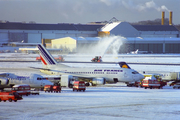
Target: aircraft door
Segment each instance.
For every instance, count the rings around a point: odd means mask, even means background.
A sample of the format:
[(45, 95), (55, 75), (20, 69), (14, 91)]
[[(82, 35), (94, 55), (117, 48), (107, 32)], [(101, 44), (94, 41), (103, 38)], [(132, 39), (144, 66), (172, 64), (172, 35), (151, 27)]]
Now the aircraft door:
[(48, 78), (41, 78), (41, 86), (43, 86), (47, 85), (49, 81), (48, 82)]
[(33, 77), (29, 76), (31, 77), (27, 78), (29, 81), (29, 83), (33, 84), (34, 83), (35, 77)]
[(44, 78), (38, 78), (39, 80), (39, 84), (40, 86), (44, 86), (44, 80), (45, 82)]
[(128, 72), (124, 71), (124, 77), (127, 78), (127, 73)]
[(41, 86), (45, 86), (45, 80), (42, 79), (41, 82)]
[(38, 79), (32, 74), (27, 78), (27, 79), (31, 85), (35, 85), (37, 83), (35, 81)]
[(33, 77), (33, 80), (34, 84), (35, 84), (39, 87), (41, 87), (43, 83), (43, 79), (40, 77), (36, 75)]

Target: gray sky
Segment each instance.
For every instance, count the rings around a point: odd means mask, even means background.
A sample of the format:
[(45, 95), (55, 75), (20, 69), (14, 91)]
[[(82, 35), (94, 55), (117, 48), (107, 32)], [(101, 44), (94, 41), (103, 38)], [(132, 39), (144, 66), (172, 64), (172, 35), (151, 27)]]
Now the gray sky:
[(26, 21), (24, 22), (34, 21), (37, 23), (82, 23), (82, 24), (90, 22), (101, 21), (108, 21), (114, 17), (121, 21), (136, 22), (146, 20), (153, 20), (161, 17), (161, 11), (164, 10), (165, 12), (165, 18), (169, 18), (169, 10), (173, 11), (173, 24), (180, 24), (180, 0), (0, 0), (0, 20), (12, 22), (19, 22)]

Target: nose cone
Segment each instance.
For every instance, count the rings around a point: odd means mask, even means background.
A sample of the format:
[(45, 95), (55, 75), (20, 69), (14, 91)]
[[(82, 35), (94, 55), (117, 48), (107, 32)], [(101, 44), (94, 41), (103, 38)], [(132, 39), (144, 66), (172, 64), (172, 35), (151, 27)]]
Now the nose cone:
[(144, 79), (144, 75), (140, 74), (139, 75), (140, 80)]
[(44, 85), (53, 85), (53, 83), (47, 80), (45, 80), (44, 83)]

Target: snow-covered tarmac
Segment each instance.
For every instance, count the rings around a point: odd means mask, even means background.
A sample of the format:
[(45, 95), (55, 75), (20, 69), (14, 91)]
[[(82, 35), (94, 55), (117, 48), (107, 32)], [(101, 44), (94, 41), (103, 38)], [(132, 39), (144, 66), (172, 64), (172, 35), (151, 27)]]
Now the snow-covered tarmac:
[[(107, 86), (101, 87), (87, 87), (87, 90), (84, 92), (73, 92), (72, 89), (62, 88), (62, 93), (48, 93), (40, 92), (39, 96), (37, 95), (23, 96), (23, 100), (20, 100), (16, 102), (0, 102), (0, 120), (42, 120), (57, 119), (66, 120), (71, 119), (80, 120), (84, 119), (111, 120), (115, 119), (126, 120), (153, 120), (151, 119), (160, 120), (180, 120), (180, 97), (179, 95), (180, 91), (177, 89), (172, 89), (172, 87), (164, 87), (164, 89), (147, 89), (131, 87), (127, 87), (118, 83), (117, 85), (108, 87)], [(42, 63), (38, 62), (1, 62), (0, 67), (0, 73), (9, 72), (19, 74), (26, 74), (35, 73), (42, 74), (36, 69), (32, 69), (28, 67), (42, 67)], [(163, 66), (141, 65), (130, 65), (130, 67), (136, 70), (141, 71), (147, 70), (154, 71), (175, 71), (180, 72), (179, 66)], [(135, 61), (139, 62), (143, 61), (152, 62), (174, 62), (179, 63), (180, 59), (175, 57), (171, 58), (157, 58), (150, 57), (146, 58), (120, 58), (116, 61)], [(36, 57), (29, 57), (23, 56), (19, 57), (18, 55), (12, 58), (13, 54), (8, 58), (6, 54), (4, 58), (2, 55), (2, 60), (13, 59), (30, 59), (34, 60)], [(80, 64), (68, 64), (71, 66), (87, 66), (87, 64), (84, 65)], [(113, 67), (119, 67), (117, 64)], [(106, 65), (112, 67), (113, 65)], [(69, 58), (72, 61), (73, 58)], [(67, 58), (64, 60), (69, 60)]]
[(0, 103), (0, 120), (15, 120), (13, 119), (20, 120), (47, 120), (54, 119), (67, 120), (71, 119), (80, 120), (114, 120), (116, 119), (125, 120), (180, 120), (180, 102), (179, 90), (175, 90), (171, 88), (157, 89), (148, 89), (138, 88), (132, 87), (119, 86), (115, 87), (88, 87), (85, 92), (73, 92), (72, 89), (63, 88), (61, 93), (50, 93), (40, 92), (39, 96), (37, 95), (23, 96), (23, 100), (20, 100), (16, 102), (8, 102), (8, 101)]

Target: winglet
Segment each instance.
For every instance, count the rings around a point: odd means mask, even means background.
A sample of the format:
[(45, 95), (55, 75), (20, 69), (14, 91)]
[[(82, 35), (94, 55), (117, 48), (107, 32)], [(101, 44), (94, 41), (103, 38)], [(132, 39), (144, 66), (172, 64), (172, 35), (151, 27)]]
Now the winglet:
[(40, 56), (40, 58), (43, 64), (46, 65), (54, 65), (58, 63), (56, 61), (52, 56), (46, 49), (42, 44), (38, 44), (37, 46), (39, 50)]

